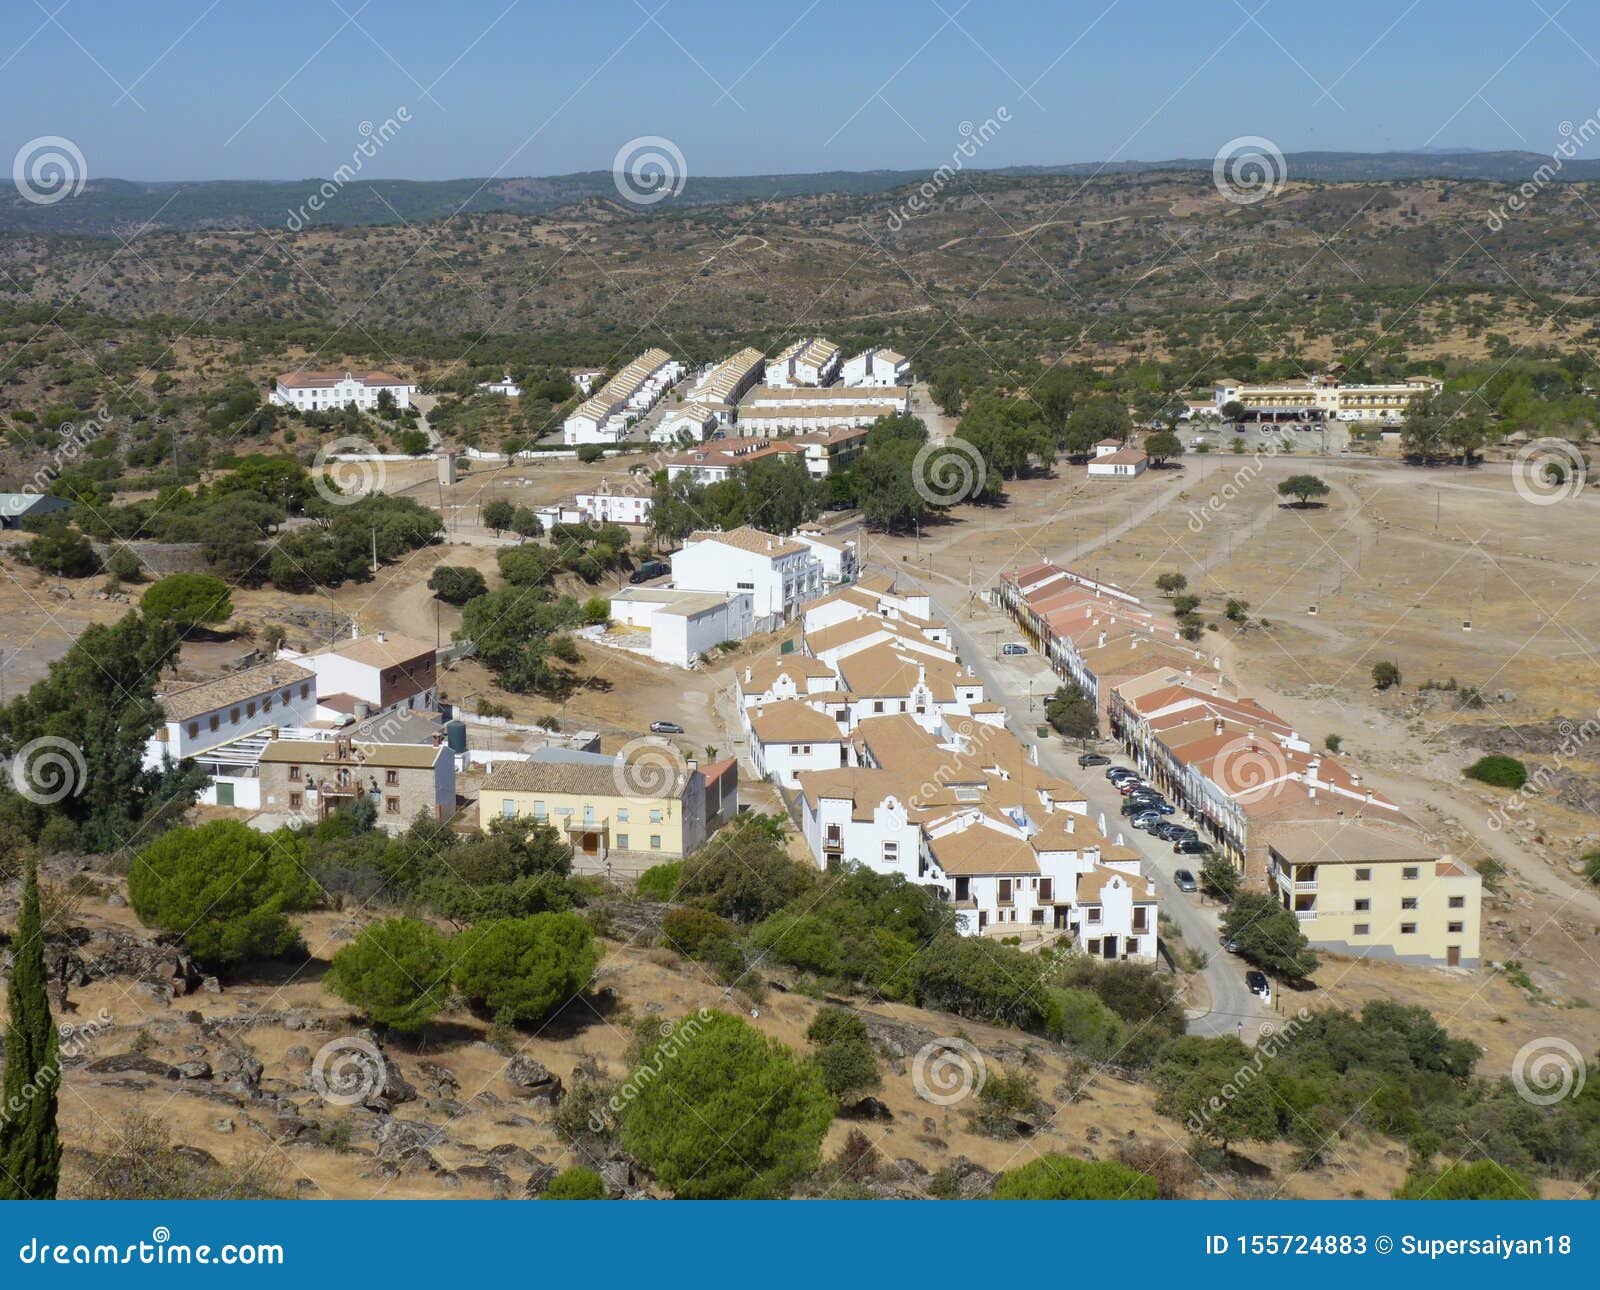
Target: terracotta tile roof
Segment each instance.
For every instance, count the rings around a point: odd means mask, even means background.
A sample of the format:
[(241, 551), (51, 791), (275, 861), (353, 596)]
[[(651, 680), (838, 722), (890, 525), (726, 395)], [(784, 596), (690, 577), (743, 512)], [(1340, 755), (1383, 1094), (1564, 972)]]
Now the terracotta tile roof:
[[(359, 740), (350, 742), (355, 764), (386, 768), (432, 769), (442, 757), (452, 755), (446, 746), (372, 742)], [(260, 761), (267, 763), (293, 763), (305, 765), (342, 764), (342, 759), (336, 755), (336, 740), (291, 740), (269, 740), (260, 756)]]
[(810, 551), (805, 544), (745, 526), (730, 530), (718, 531), (699, 531), (691, 533), (685, 544), (700, 542), (714, 542), (751, 553), (775, 557)]
[(411, 662), (421, 658), (433, 658), (436, 652), (433, 645), (418, 639), (386, 632), (381, 638), (375, 634), (333, 643), (312, 652), (312, 656), (336, 656), (369, 666), (381, 668)]
[(1010, 875), (1034, 875), (1040, 872), (1037, 856), (1025, 840), (980, 823), (975, 823), (966, 828), (928, 839), (929, 851), (946, 874), (953, 876)]
[(802, 701), (797, 699), (757, 706), (749, 710), (750, 724), (755, 735), (762, 743), (817, 742), (842, 742), (844, 737), (835, 721)]
[(405, 386), (413, 383), (380, 370), (369, 370), (357, 372), (304, 371), (281, 374), (277, 378), (277, 383), (287, 388), (330, 388), (347, 379), (352, 379), (366, 386)]
[(1132, 888), (1135, 902), (1155, 901), (1156, 896), (1153, 886), (1143, 877), (1129, 874), (1102, 865), (1098, 865), (1077, 877), (1077, 902), (1081, 904), (1103, 904), (1104, 890), (1116, 881)]
[(1262, 830), (1261, 839), (1288, 862), (1299, 864), (1374, 863), (1407, 861), (1436, 862), (1440, 854), (1438, 846), (1429, 842), (1419, 833), (1345, 819), (1337, 821), (1310, 821), (1298, 824), (1275, 826)]
[(194, 684), (157, 696), (168, 721), (182, 721), (260, 696), (267, 696), (280, 689), (315, 679), (315, 673), (296, 663), (280, 660), (241, 670), (216, 679)]

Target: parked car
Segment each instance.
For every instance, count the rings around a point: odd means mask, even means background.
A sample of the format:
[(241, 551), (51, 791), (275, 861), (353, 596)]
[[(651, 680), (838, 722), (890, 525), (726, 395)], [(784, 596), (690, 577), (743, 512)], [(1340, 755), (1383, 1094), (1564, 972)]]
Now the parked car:
[(1027, 646), (1020, 642), (1005, 642), (1002, 647), (1002, 654), (1007, 655), (1026, 655), (1029, 651)]
[(663, 720), (652, 721), (649, 727), (652, 733), (661, 734), (676, 734), (680, 735), (685, 733), (684, 729), (679, 723)]
[(1199, 888), (1193, 873), (1186, 869), (1178, 869), (1174, 875), (1174, 881), (1179, 890), (1185, 892), (1195, 892)]
[(1155, 829), (1156, 835), (1169, 842), (1175, 842), (1187, 837), (1197, 837), (1193, 830), (1165, 819), (1157, 831)]
[(1115, 782), (1118, 790), (1124, 797), (1147, 787), (1142, 780), (1135, 778)]
[(1211, 849), (1209, 845), (1197, 837), (1179, 839), (1174, 842), (1173, 850), (1177, 855), (1198, 855), (1208, 853)]
[(1231, 954), (1236, 954), (1240, 951), (1237, 941), (1231, 938), (1227, 938), (1221, 942), (1222, 948), (1227, 952)]
[(1112, 766), (1105, 773), (1106, 779), (1114, 784), (1118, 784), (1130, 780), (1138, 783), (1139, 779), (1138, 773), (1128, 768), (1117, 766)]
[(639, 584), (667, 574), (671, 571), (665, 563), (657, 560), (647, 560), (631, 575), (629, 581), (633, 584)]
[(1083, 768), (1108, 765), (1110, 761), (1109, 757), (1102, 754), (1091, 752), (1083, 752), (1078, 758), (1078, 765)]
[(1251, 992), (1261, 997), (1264, 1002), (1271, 1003), (1271, 987), (1270, 982), (1265, 973), (1257, 969), (1252, 969), (1246, 972), (1246, 985)]
[(1145, 811), (1133, 816), (1130, 822), (1134, 827), (1146, 831), (1153, 831), (1154, 827), (1162, 822), (1161, 815), (1151, 811)]
[(1129, 817), (1144, 813), (1150, 809), (1145, 798), (1130, 796), (1122, 803), (1121, 814)]
[(1171, 815), (1175, 813), (1175, 808), (1158, 794), (1136, 792), (1130, 796), (1145, 803), (1149, 809), (1156, 811), (1163, 815)]

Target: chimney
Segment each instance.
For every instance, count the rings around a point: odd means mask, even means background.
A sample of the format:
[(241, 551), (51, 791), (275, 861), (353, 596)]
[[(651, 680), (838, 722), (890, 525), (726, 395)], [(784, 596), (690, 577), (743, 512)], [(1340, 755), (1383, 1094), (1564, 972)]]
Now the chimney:
[(377, 634), (377, 639), (380, 644), (386, 643), (386, 633), (380, 630)]
[(1224, 731), (1224, 722), (1221, 717), (1217, 717), (1214, 721), (1214, 735), (1221, 735)]

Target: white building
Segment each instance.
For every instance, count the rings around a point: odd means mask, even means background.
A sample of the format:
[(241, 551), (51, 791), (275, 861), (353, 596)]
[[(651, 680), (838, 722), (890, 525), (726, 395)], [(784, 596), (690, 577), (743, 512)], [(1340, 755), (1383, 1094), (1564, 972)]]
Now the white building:
[(832, 537), (819, 532), (802, 529), (792, 534), (793, 539), (809, 546), (821, 563), (824, 580), (831, 584), (847, 583), (854, 579), (858, 571), (856, 542), (852, 539)]
[(798, 774), (807, 771), (836, 769), (850, 764), (849, 742), (835, 721), (812, 706), (798, 700), (753, 706), (745, 711), (745, 721), (750, 734), (751, 758), (760, 774), (787, 788), (798, 787)]
[(593, 393), (596, 383), (604, 377), (604, 369), (582, 368), (569, 369), (569, 374), (574, 385), (585, 398)]
[(906, 386), (910, 384), (909, 360), (893, 350), (882, 347), (869, 349), (847, 360), (842, 366), (841, 375), (842, 384), (849, 387)]
[(673, 586), (682, 590), (711, 591), (726, 595), (747, 592), (752, 595), (756, 631), (772, 630), (797, 616), (805, 604), (823, 594), (822, 563), (806, 544), (747, 527), (724, 531), (704, 531), (691, 534), (683, 548), (671, 556)]
[(149, 768), (191, 757), (212, 779), (199, 797), (201, 804), (258, 808), (260, 803), (255, 761), (269, 731), (280, 726), (306, 727), (315, 719), (317, 706), (316, 675), (311, 669), (292, 662), (275, 661), (157, 695), (165, 720), (147, 742), (142, 764)]
[(683, 374), (684, 366), (659, 348), (652, 348), (631, 362), (582, 403), (563, 423), (563, 440), (568, 445), (618, 442), (625, 436), (629, 427), (653, 407)]
[(795, 341), (766, 363), (766, 380), (771, 387), (784, 388), (800, 386), (820, 387), (828, 385), (838, 373), (842, 355), (838, 346), (823, 338), (806, 337)]
[(571, 520), (563, 519), (558, 522), (595, 522), (637, 526), (649, 524), (653, 505), (648, 477), (630, 477), (615, 485), (610, 479), (602, 480), (595, 491), (575, 494), (572, 506), (577, 518)]
[(650, 433), (650, 439), (656, 443), (702, 442), (718, 428), (732, 420), (733, 408), (729, 404), (711, 401), (692, 400), (675, 406), (667, 410)]
[(522, 391), (521, 387), (513, 381), (508, 372), (499, 382), (479, 382), (477, 388), (482, 392), (500, 395), (506, 397), (521, 397)]
[[(931, 622), (931, 600), (926, 592), (898, 592), (892, 579), (884, 577), (873, 577), (839, 590), (808, 606), (804, 616), (804, 630), (808, 634), (839, 624), (865, 618), (880, 618), (911, 625), (945, 646), (949, 645), (949, 631)], [(803, 530), (795, 536), (800, 540), (807, 540)]]
[(428, 711), (438, 707), (436, 647), (418, 639), (381, 632), (367, 636), (359, 635), (306, 654), (282, 648), (277, 655), (310, 669), (316, 674), (317, 720), (333, 722), (351, 719), (359, 720), (393, 710)]
[(717, 403), (733, 405), (762, 378), (766, 360), (759, 350), (746, 346), (720, 362), (703, 369), (687, 396), (689, 401)]
[(722, 445), (701, 446), (668, 458), (664, 464), (670, 481), (686, 475), (695, 482), (705, 484), (718, 483), (733, 477), (740, 471), (757, 462), (787, 455), (804, 462), (805, 447), (797, 442), (786, 441), (777, 443), (733, 442)]
[(279, 375), (269, 398), (270, 404), (292, 407), (301, 412), (336, 411), (351, 406), (363, 410), (377, 410), (381, 393), (387, 391), (397, 408), (409, 407), (417, 387), (399, 377), (375, 370), (360, 372), (293, 372)]
[(1143, 450), (1129, 446), (1123, 446), (1119, 440), (1107, 439), (1096, 444), (1094, 454), (1087, 462), (1087, 472), (1090, 477), (1129, 479), (1142, 475), (1149, 468), (1149, 457)]
[(723, 642), (743, 640), (755, 631), (750, 593), (724, 594), (642, 586), (624, 588), (612, 594), (609, 614), (613, 623), (649, 633), (649, 655), (658, 661), (687, 669)]

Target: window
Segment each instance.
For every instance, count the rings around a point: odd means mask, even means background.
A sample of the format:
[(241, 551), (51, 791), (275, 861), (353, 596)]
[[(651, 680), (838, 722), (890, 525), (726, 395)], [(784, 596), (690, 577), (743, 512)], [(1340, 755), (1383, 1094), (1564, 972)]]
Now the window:
[(1101, 922), (1101, 910), (1099, 906), (1092, 906), (1087, 908), (1086, 922), (1093, 924), (1097, 924)]
[(295, 810), (301, 809), (303, 800), (302, 794), (297, 792), (293, 792), (289, 794), (289, 803), (290, 809)]
[(390, 769), (385, 771), (385, 780), (386, 786), (397, 786), (399, 783), (399, 771), (394, 769)]
[(659, 850), (661, 847), (661, 835), (650, 835), (650, 848), (653, 850)]
[(390, 796), (385, 798), (386, 806), (386, 813), (392, 815), (398, 815), (401, 811), (401, 801), (399, 797), (395, 796)]
[(1402, 910), (1407, 911), (1415, 911), (1418, 907), (1418, 899), (1414, 897), (1402, 898)]
[(239, 722), (241, 715), (241, 711), (239, 707), (235, 706), (230, 711), (229, 719), (230, 724)]
[(209, 719), (209, 729), (214, 732), (218, 730), (219, 726), (219, 715), (212, 715)]
[(629, 849), (629, 836), (626, 834), (616, 834), (616, 844), (619, 849), (624, 850)]
[(267, 696), (262, 703), (262, 709), (263, 713), (270, 713), (272, 709), (274, 700), (271, 696)]
[(1448, 904), (1449, 908), (1454, 909), (1465, 909), (1465, 896), (1450, 896)]
[(1044, 921), (1044, 910), (1037, 908), (1031, 911), (1031, 921), (1035, 924), (1042, 924)]
[(514, 819), (517, 813), (515, 803), (513, 799), (503, 799), (502, 804), (502, 818), (507, 819)]
[(875, 700), (873, 704), (873, 712), (876, 714), (882, 714), (884, 711), (884, 703), (880, 700)]
[(1012, 881), (1008, 879), (999, 879), (997, 886), (997, 902), (1001, 905), (1009, 905), (1012, 901)]
[(1464, 932), (1464, 923), (1460, 922), (1451, 922), (1447, 924), (1447, 929), (1450, 934), (1460, 934)]
[(1408, 866), (1402, 869), (1402, 878), (1405, 880), (1416, 880), (1419, 876), (1419, 868), (1416, 866)]
[(882, 860), (885, 865), (898, 865), (898, 843), (890, 841), (882, 843)]
[(546, 804), (542, 801), (535, 801), (532, 808), (533, 816), (536, 821), (543, 822), (547, 817), (547, 811)]
[(1053, 899), (1053, 878), (1041, 878), (1038, 883), (1039, 900), (1043, 903), (1051, 903)]
[(1412, 935), (1416, 933), (1418, 925), (1414, 922), (1400, 924), (1400, 930), (1403, 935)]
[(625, 807), (616, 810), (616, 818), (619, 823), (624, 823), (629, 821), (629, 809)]
[(257, 706), (254, 701), (249, 701), (246, 706), (246, 718), (253, 718), (256, 714)]
[(306, 683), (302, 683), (300, 689), (300, 695), (302, 699), (307, 699), (310, 695), (310, 686), (308, 682)]
[(291, 689), (286, 688), (281, 693), (282, 702), (286, 705), (292, 703), (292, 693)]
[(197, 737), (199, 733), (199, 722), (190, 722), (188, 726), (188, 735), (191, 739)]
[(1355, 870), (1355, 881), (1362, 882), (1366, 882), (1371, 881), (1373, 871), (1369, 868), (1359, 868)]
[(288, 779), (292, 782), (300, 782), (302, 779), (302, 767), (297, 766), (290, 766), (288, 772)]
[(662, 821), (663, 817), (663, 812), (659, 809), (652, 809), (649, 813), (649, 820), (653, 823), (658, 823)]
[(1354, 901), (1354, 912), (1361, 913), (1369, 912), (1371, 903), (1370, 898), (1361, 898)]
[(1370, 934), (1370, 924), (1366, 923), (1356, 923), (1353, 927), (1353, 934), (1357, 936), (1366, 936)]

